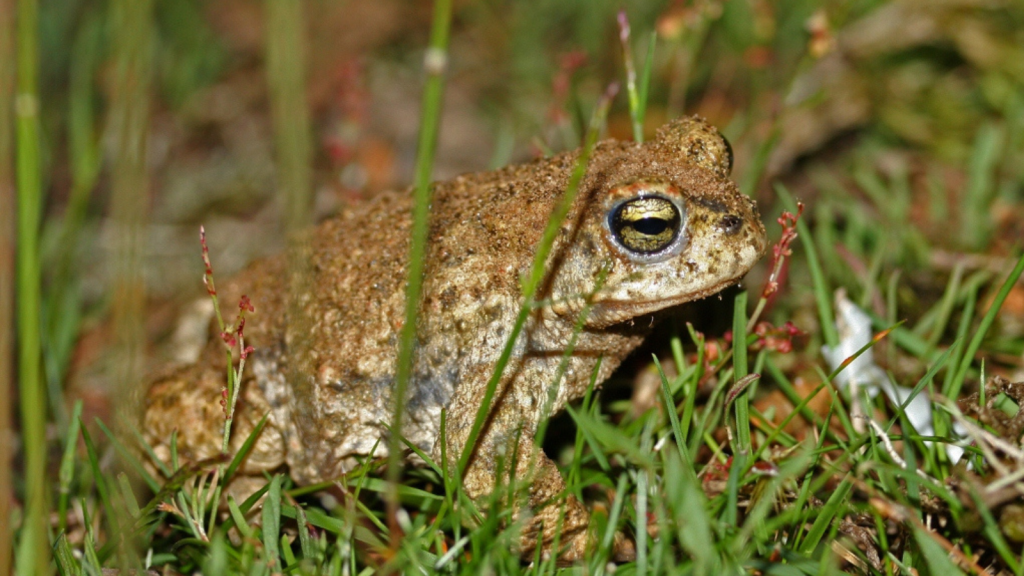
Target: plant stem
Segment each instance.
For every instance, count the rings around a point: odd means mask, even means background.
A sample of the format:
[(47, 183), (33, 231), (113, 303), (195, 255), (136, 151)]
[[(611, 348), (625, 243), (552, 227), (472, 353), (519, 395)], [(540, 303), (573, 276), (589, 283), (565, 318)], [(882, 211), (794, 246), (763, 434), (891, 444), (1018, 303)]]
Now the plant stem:
[[(142, 318), (145, 300), (145, 287), (141, 272), (143, 241), (148, 200), (147, 146), (149, 113), (149, 96), (152, 53), (151, 46), (152, 0), (120, 0), (111, 5), (113, 25), (115, 74), (111, 95), (110, 122), (115, 143), (112, 176), (111, 219), (114, 229), (115, 252), (112, 309), (115, 334), (115, 351), (116, 363), (112, 373), (119, 398), (130, 399), (136, 396), (128, 393), (142, 378), (142, 345), (145, 339)], [(118, 402), (118, 408), (129, 420), (135, 412), (130, 401)]]
[(311, 130), (305, 90), (304, 20), (302, 0), (268, 0), (266, 5), (267, 39), (267, 79), (269, 84), (277, 166), (279, 192), (286, 212), (285, 219), (286, 231), (291, 235), (305, 230), (310, 223), (312, 197), (311, 154)]
[(45, 574), (48, 568), (48, 548), (46, 540), (46, 462), (45, 427), (46, 407), (41, 377), (39, 236), (41, 204), (40, 136), (38, 86), (38, 14), (36, 0), (19, 0), (17, 18), (17, 86), (15, 100), (17, 143), (17, 278), (19, 357), (19, 383), (25, 458), (25, 478), (27, 510), (21, 542), (19, 572)]
[(392, 429), (388, 445), (388, 517), (393, 529), (398, 505), (398, 483), (401, 471), (401, 423), (405, 408), (406, 392), (413, 370), (417, 321), (421, 295), (428, 233), (431, 177), (439, 128), (444, 90), (444, 74), (447, 67), (447, 52), (452, 10), (451, 0), (435, 0), (430, 42), (424, 58), (424, 66), (427, 77), (423, 98), (417, 158), (415, 171), (413, 219), (407, 273), (405, 318), (401, 333), (393, 396)]
[[(12, 117), (9, 111), (13, 109), (14, 95), (14, 67), (8, 64), (14, 61), (14, 0), (0, 0), (0, 110), (4, 111), (0, 116), (0, 398), (13, 398), (14, 392), (13, 373), (14, 320), (15, 236), (15, 204), (12, 165)], [(10, 518), (10, 507), (14, 500), (12, 470), (12, 460), (15, 434), (13, 429), (11, 403), (5, 402), (0, 408), (0, 519)], [(0, 560), (0, 576), (8, 576), (10, 572), (13, 546), (7, 544), (14, 541), (12, 529), (9, 522), (0, 521)]]
[[(265, 4), (267, 29), (267, 77), (272, 115), (278, 193), (281, 205), (285, 208), (285, 229), (288, 245), (287, 324), (289, 379), (296, 389), (296, 395), (312, 394), (303, 387), (311, 385), (301, 373), (312, 346), (310, 325), (312, 321), (302, 303), (303, 295), (309, 293), (309, 228), (312, 222), (312, 140), (308, 106), (306, 98), (305, 23), (303, 0), (267, 0)], [(237, 396), (238, 381), (230, 392), (232, 397)]]

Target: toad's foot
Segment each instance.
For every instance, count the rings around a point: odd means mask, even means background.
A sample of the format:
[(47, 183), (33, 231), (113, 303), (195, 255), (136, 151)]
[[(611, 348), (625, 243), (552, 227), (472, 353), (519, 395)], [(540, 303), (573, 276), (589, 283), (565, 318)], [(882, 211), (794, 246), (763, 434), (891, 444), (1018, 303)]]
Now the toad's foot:
[[(559, 564), (572, 564), (584, 560), (596, 547), (589, 529), (591, 513), (574, 495), (567, 495), (567, 487), (556, 465), (536, 445), (534, 434), (539, 416), (500, 395), (475, 446), (474, 453), (462, 477), (464, 490), (477, 502), (483, 502), (491, 492), (507, 493), (509, 482), (522, 489), (513, 491), (512, 520), (523, 524), (519, 547), (523, 558), (530, 558), (540, 545), (542, 557), (556, 556)], [(457, 390), (450, 403), (445, 433), (447, 466), (455, 466), (468, 438), (485, 386), (465, 386)], [(627, 561), (636, 557), (633, 543), (617, 532), (612, 551), (615, 561)], [(433, 449), (433, 457), (440, 463), (440, 439)], [(488, 377), (490, 372), (481, 369), (479, 376)], [(502, 377), (508, 381), (515, 376)]]

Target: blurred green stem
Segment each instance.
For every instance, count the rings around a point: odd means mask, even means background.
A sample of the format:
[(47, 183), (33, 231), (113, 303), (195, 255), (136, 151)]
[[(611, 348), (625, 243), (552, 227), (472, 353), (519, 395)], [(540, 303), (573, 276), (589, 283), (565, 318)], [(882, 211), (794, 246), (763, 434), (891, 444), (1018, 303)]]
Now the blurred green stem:
[(311, 181), (311, 133), (308, 107), (305, 92), (305, 72), (303, 4), (301, 0), (268, 0), (266, 5), (267, 39), (267, 72), (270, 92), (277, 160), (278, 188), (283, 197), (286, 216), (286, 229), (290, 235), (306, 230), (311, 221), (312, 190)]
[[(287, 306), (288, 310), (287, 336), (289, 343), (289, 380), (299, 387), (298, 396), (312, 397), (310, 392), (301, 392), (301, 387), (310, 385), (308, 379), (300, 375), (312, 346), (310, 324), (311, 320), (301, 304), (302, 295), (309, 292), (309, 227), (312, 221), (312, 176), (311, 171), (312, 139), (306, 94), (304, 17), (302, 0), (266, 0), (265, 9), (267, 28), (267, 78), (272, 116), (279, 204), (284, 208), (289, 257)], [(258, 310), (262, 302), (252, 302)]]
[(993, 227), (991, 212), (993, 202), (997, 189), (996, 172), (1002, 152), (1005, 131), (997, 124), (990, 122), (981, 125), (977, 132), (971, 157), (968, 166), (969, 179), (964, 192), (961, 228), (961, 241), (968, 250), (982, 251), (990, 240)]
[[(134, 402), (140, 395), (131, 393), (142, 379), (142, 347), (145, 340), (142, 318), (145, 302), (145, 288), (141, 271), (143, 242), (149, 190), (147, 164), (149, 105), (154, 43), (153, 18), (153, 0), (117, 0), (110, 5), (112, 22), (114, 75), (111, 89), (110, 132), (114, 137), (114, 152), (112, 171), (111, 222), (114, 227), (113, 297), (112, 310), (115, 334), (114, 365), (111, 372), (113, 388), (111, 392), (119, 399), (116, 408), (123, 422), (131, 422), (136, 412)], [(130, 546), (117, 546), (117, 551), (123, 570), (134, 552)], [(130, 524), (126, 518), (113, 518), (123, 513), (120, 507), (110, 511), (113, 526)], [(128, 534), (125, 541), (130, 542), (134, 535)]]
[(26, 515), (19, 545), (18, 574), (45, 574), (48, 569), (48, 550), (46, 530), (45, 426), (46, 408), (41, 378), (39, 232), (41, 205), (40, 136), (38, 86), (38, 12), (35, 0), (19, 0), (17, 18), (17, 84), (15, 100), (17, 151), (16, 177), (17, 187), (17, 295), (18, 299), (19, 383), (25, 463), (25, 489)]
[[(15, 205), (12, 166), (12, 114), (14, 95), (14, 68), (11, 64), (15, 59), (14, 40), (14, 0), (0, 0), (0, 112), (0, 162), (0, 398), (13, 398), (14, 392), (13, 378), (14, 314), (13, 301), (14, 297)], [(14, 496), (11, 470), (15, 435), (12, 426), (11, 402), (3, 402), (0, 406), (0, 576), (9, 576), (12, 563), (13, 536), (9, 520)]]
[(116, 230), (115, 270), (113, 290), (113, 314), (116, 338), (117, 362), (115, 381), (123, 393), (132, 388), (141, 377), (141, 346), (144, 336), (141, 320), (145, 294), (141, 270), (141, 253), (148, 192), (148, 177), (146, 168), (150, 81), (152, 58), (152, 0), (118, 0), (112, 7), (115, 46), (114, 59), (116, 74), (113, 88), (110, 120), (115, 138), (115, 153), (112, 175), (112, 221)]
[(444, 74), (447, 67), (447, 51), (452, 9), (451, 0), (435, 0), (430, 42), (424, 58), (424, 66), (427, 77), (423, 97), (415, 176), (415, 186), (412, 231), (407, 272), (405, 318), (402, 329), (396, 371), (388, 465), (388, 518), (393, 524), (398, 504), (398, 484), (401, 468), (401, 418), (404, 413), (406, 391), (413, 372), (417, 320), (420, 303), (428, 234), (431, 177), (439, 128), (444, 88)]

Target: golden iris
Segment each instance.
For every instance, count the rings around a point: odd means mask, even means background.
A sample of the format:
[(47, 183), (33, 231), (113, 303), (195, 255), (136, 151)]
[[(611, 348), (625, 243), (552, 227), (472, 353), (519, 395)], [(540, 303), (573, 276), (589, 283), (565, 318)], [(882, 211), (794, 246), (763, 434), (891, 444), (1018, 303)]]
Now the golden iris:
[(646, 254), (658, 252), (671, 245), (678, 235), (680, 229), (681, 217), (679, 210), (670, 200), (656, 196), (634, 199), (624, 202), (616, 208), (610, 221), (611, 230), (621, 245), (631, 251)]

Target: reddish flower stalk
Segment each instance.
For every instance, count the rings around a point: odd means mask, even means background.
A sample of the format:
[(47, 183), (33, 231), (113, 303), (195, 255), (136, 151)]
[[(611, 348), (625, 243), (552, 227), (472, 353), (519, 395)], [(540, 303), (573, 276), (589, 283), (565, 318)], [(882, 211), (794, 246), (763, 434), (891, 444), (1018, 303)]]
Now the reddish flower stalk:
[[(223, 432), (222, 453), (228, 453), (231, 426), (240, 388), (241, 377), (247, 357), (255, 350), (252, 346), (246, 346), (244, 342), (245, 315), (256, 311), (247, 295), (241, 295), (235, 323), (229, 328), (225, 325), (219, 305), (219, 300), (213, 276), (213, 268), (206, 239), (205, 228), (201, 225), (200, 230), (201, 253), (204, 265), (203, 283), (213, 303), (221, 338), (224, 343), (227, 360), (227, 385), (221, 390), (219, 402), (223, 409), (225, 420)], [(233, 353), (237, 344), (239, 351), (239, 360), (237, 369), (234, 368)]]
[(804, 210), (804, 203), (798, 203), (796, 215), (786, 211), (777, 220), (782, 227), (780, 238), (773, 246), (772, 255), (771, 271), (761, 293), (761, 297), (754, 312), (751, 316), (746, 328), (748, 332), (754, 329), (763, 310), (778, 291), (788, 267), (788, 259), (792, 254), (791, 244), (798, 237), (797, 223)]
[(783, 273), (787, 258), (792, 255), (791, 245), (798, 235), (796, 224), (804, 209), (804, 203), (798, 203), (798, 208), (796, 216), (789, 212), (784, 212), (777, 220), (782, 227), (782, 233), (779, 240), (773, 247), (772, 271), (762, 293), (762, 297), (766, 298), (772, 295), (779, 289), (779, 279)]
[(225, 325), (220, 310), (218, 296), (213, 276), (213, 269), (209, 253), (208, 245), (206, 240), (205, 227), (200, 225), (200, 237), (202, 257), (204, 265), (204, 269), (203, 282), (206, 289), (213, 302), (215, 312), (219, 328), (222, 334), (225, 330)]
[(792, 351), (794, 337), (803, 335), (805, 332), (796, 327), (792, 322), (788, 321), (781, 327), (775, 327), (771, 323), (762, 321), (758, 323), (754, 329), (754, 333), (758, 336), (758, 340), (753, 346), (757, 349), (766, 349), (782, 353), (787, 353)]
[[(236, 344), (239, 350), (239, 359), (238, 368), (229, 375), (229, 386), (222, 391), (222, 402), (225, 412), (225, 419), (228, 423), (232, 420), (240, 386), (242, 372), (247, 358), (254, 350), (253, 346), (246, 346), (244, 342), (245, 314), (249, 312), (256, 312), (247, 295), (241, 295), (238, 306), (239, 310), (234, 327), (231, 331), (222, 332), (221, 337), (225, 344), (230, 359)], [(229, 436), (227, 427), (225, 437)]]
[(201, 225), (200, 230), (201, 251), (204, 264), (204, 273), (203, 280), (208, 292), (211, 296), (216, 296), (216, 290), (214, 286), (212, 264), (209, 255), (208, 245), (206, 241), (205, 231), (205, 227)]

